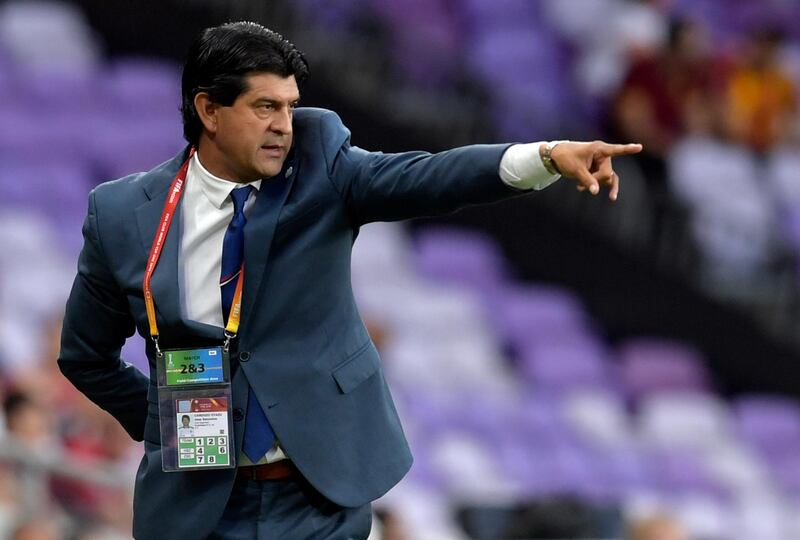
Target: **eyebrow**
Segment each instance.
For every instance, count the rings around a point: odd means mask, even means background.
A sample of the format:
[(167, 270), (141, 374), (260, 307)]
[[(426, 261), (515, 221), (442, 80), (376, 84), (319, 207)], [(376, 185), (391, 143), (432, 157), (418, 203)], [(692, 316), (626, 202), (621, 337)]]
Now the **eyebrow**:
[[(277, 105), (284, 103), (284, 101), (276, 99), (270, 98), (262, 97), (255, 100), (254, 104), (261, 104), (263, 103)], [(300, 102), (300, 98), (299, 96), (295, 99), (285, 101), (291, 104), (296, 104)]]

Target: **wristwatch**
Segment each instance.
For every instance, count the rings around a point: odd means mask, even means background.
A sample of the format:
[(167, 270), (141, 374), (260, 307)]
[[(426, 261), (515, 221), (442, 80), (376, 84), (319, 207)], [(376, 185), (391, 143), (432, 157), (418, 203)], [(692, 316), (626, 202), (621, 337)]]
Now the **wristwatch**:
[(541, 156), (543, 165), (548, 172), (553, 175), (562, 175), (551, 155), (556, 146), (564, 142), (569, 142), (564, 140), (560, 140), (558, 141), (551, 141), (544, 144), (544, 149)]

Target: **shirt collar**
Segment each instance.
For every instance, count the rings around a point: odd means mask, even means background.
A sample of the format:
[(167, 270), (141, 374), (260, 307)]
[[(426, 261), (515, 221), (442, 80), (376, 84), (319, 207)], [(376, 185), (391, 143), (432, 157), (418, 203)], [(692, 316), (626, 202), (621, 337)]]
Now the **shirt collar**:
[(208, 171), (201, 163), (199, 157), (199, 153), (195, 152), (191, 165), (193, 169), (193, 176), (198, 179), (204, 193), (208, 199), (216, 208), (221, 209), (224, 203), (227, 201), (232, 190), (246, 185), (250, 185), (259, 191), (261, 185), (262, 179), (244, 184), (231, 181), (217, 177)]

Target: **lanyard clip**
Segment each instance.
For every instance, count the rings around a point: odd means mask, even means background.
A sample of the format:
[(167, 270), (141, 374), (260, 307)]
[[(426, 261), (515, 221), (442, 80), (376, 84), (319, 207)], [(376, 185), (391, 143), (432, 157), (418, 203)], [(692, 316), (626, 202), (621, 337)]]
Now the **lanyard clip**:
[(163, 354), (160, 348), (159, 343), (159, 336), (157, 335), (153, 335), (152, 338), (155, 348), (156, 352), (156, 356), (159, 360), (163, 358)]
[(223, 344), (223, 350), (226, 355), (229, 351), (230, 345), (231, 340), (235, 338), (237, 334), (227, 331), (229, 330), (224, 330), (225, 340)]

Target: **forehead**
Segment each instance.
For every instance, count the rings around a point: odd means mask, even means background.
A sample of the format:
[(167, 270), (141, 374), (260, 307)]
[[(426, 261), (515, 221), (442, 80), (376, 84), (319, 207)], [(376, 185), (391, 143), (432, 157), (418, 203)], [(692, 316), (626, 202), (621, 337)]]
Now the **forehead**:
[(254, 99), (265, 98), (276, 101), (295, 101), (299, 99), (299, 90), (294, 75), (285, 77), (272, 73), (254, 73), (244, 77), (248, 87), (241, 96), (250, 99)]

